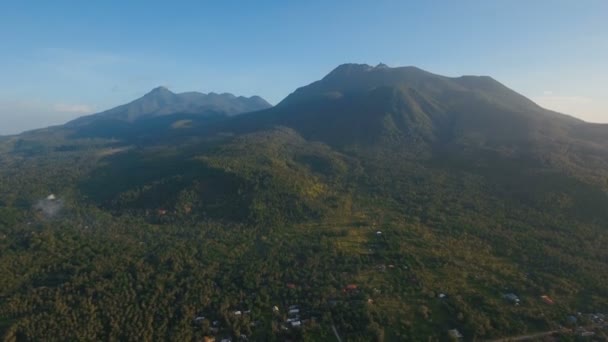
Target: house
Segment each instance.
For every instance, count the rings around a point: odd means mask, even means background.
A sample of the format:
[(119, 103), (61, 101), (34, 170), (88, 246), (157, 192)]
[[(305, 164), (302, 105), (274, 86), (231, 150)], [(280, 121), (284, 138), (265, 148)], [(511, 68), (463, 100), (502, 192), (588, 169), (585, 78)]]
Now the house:
[(438, 298), (443, 299), (444, 299), (448, 296), (446, 294), (442, 293), (441, 292), (438, 296)]
[(350, 291), (356, 291), (358, 288), (359, 287), (355, 284), (348, 284), (345, 288), (345, 290)]
[(506, 293), (508, 294), (504, 294), (503, 297), (504, 299), (516, 305), (518, 305), (520, 302), (520, 300), (518, 296), (512, 293)]
[(53, 194), (49, 194), (51, 195), (48, 195), (46, 199), (50, 201), (52, 201), (56, 199), (56, 196)]
[(300, 310), (298, 309), (290, 309), (288, 313), (290, 315), (295, 315), (299, 314)]
[(590, 337), (595, 335), (595, 332), (587, 330), (585, 328), (579, 327), (581, 328), (576, 329), (576, 332), (579, 336), (584, 337)]
[(545, 303), (550, 305), (554, 304), (553, 298), (552, 300), (549, 296), (545, 295), (542, 295), (541, 298)]
[(300, 327), (301, 325), (301, 321), (297, 320), (299, 321), (293, 321), (292, 320), (291, 325), (294, 329), (296, 327)]
[(242, 312), (240, 311), (235, 311), (232, 313), (236, 316), (241, 316), (242, 314)]
[(296, 287), (297, 286), (293, 283), (287, 283), (287, 288), (291, 289), (295, 289)]
[(381, 231), (377, 231), (376, 234), (377, 236), (381, 236), (382, 234), (382, 232)]
[(450, 329), (452, 330), (448, 330), (448, 336), (452, 339), (462, 339), (464, 336), (456, 329)]

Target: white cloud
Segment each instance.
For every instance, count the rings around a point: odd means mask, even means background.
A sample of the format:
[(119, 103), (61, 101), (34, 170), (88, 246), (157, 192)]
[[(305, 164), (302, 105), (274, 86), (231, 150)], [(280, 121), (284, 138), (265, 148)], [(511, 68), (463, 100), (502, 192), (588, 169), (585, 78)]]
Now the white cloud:
[(553, 93), (549, 91), (545, 91), (543, 96), (537, 97), (536, 96), (535, 101), (543, 106), (543, 104), (548, 107), (564, 107), (584, 105), (590, 104), (594, 101), (590, 98), (582, 96), (559, 96), (553, 95)]
[(95, 108), (89, 105), (83, 104), (55, 103), (48, 103), (32, 100), (34, 101), (0, 101), (0, 135), (21, 133), (22, 131), (62, 124), (77, 117), (94, 112)]
[(586, 121), (604, 123), (608, 122), (608, 104), (586, 96), (568, 96), (556, 95), (549, 91), (545, 91), (542, 96), (532, 97), (532, 100), (541, 106), (545, 108), (566, 114), (573, 115)]
[(93, 112), (94, 110), (91, 106), (84, 104), (68, 104), (60, 103), (54, 105), (53, 108), (54, 111), (57, 112), (80, 114), (88, 114)]
[(84, 51), (61, 48), (44, 48), (39, 50), (40, 57), (44, 60), (59, 64), (63, 66), (80, 67), (96, 67), (100, 66), (124, 63), (129, 61), (129, 59), (123, 56), (117, 54), (100, 51)]

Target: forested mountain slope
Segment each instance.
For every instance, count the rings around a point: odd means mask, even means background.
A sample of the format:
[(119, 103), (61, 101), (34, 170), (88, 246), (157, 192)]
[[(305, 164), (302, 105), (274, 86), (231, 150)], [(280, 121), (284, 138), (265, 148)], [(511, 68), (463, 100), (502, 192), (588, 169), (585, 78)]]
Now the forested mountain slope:
[[(295, 91), (275, 107), (231, 117), (226, 115), (195, 121), (196, 112), (153, 116), (140, 125), (127, 119), (123, 133), (70, 124), (7, 138), (0, 144), (0, 274), (0, 320), (0, 332), (9, 340), (49, 339), (200, 340), (205, 336), (242, 338), (243, 334), (250, 340), (333, 340), (333, 325), (346, 340), (448, 340), (448, 330), (457, 329), (469, 340), (482, 340), (555, 329), (579, 311), (579, 325), (592, 325), (586, 313), (608, 312), (608, 233), (608, 128), (548, 111), (489, 77), (443, 77), (412, 67), (398, 68), (349, 64), (338, 67), (323, 79)], [(518, 305), (503, 296), (513, 293), (521, 300)]]

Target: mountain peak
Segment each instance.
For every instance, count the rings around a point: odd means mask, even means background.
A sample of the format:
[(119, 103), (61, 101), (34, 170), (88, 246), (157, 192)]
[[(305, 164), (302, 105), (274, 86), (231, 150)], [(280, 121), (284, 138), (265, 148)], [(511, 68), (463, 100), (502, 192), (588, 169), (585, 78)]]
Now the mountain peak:
[(367, 64), (347, 63), (346, 64), (342, 64), (337, 67), (328, 74), (325, 78), (327, 78), (338, 75), (348, 75), (363, 72), (369, 71), (373, 69), (373, 67)]
[(379, 87), (398, 87), (402, 86), (419, 87), (432, 83), (442, 82), (445, 78), (441, 76), (433, 74), (412, 66), (402, 67), (390, 67), (385, 64), (381, 63), (375, 66), (364, 64), (349, 63), (340, 65), (333, 70), (319, 81), (313, 83), (308, 86), (299, 88), (282, 101), (282, 105), (289, 102), (300, 101), (308, 99), (312, 97), (328, 97), (338, 98), (346, 94), (366, 92)]
[(159, 86), (154, 88), (145, 95), (146, 96), (151, 95), (155, 96), (162, 95), (175, 95), (174, 93), (170, 91), (167, 87), (163, 86)]
[(356, 79), (359, 81), (362, 79), (375, 79), (378, 81), (391, 79), (395, 83), (407, 78), (424, 78), (438, 76), (413, 66), (395, 67), (391, 67), (383, 63), (380, 63), (375, 66), (364, 64), (349, 63), (340, 65), (333, 70), (322, 79), (322, 81), (333, 80), (344, 80), (349, 79), (352, 81)]

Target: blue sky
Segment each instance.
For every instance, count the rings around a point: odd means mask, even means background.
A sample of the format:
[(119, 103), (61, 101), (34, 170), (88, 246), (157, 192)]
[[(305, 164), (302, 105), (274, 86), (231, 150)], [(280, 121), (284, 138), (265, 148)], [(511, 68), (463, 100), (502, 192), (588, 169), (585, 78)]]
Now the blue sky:
[(339, 64), (350, 62), (374, 64), (382, 62), (391, 66), (414, 65), (435, 73), (453, 76), (466, 74), (489, 75), (545, 106), (595, 122), (608, 122), (608, 0), (531, 0), (326, 1), (66, 1), (0, 1), (0, 135), (64, 122), (84, 114), (103, 110), (129, 101), (162, 84), (174, 91), (229, 92), (239, 95), (260, 95), (275, 104), (298, 87), (319, 79)]

